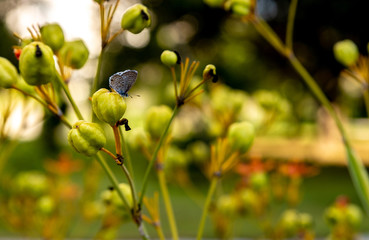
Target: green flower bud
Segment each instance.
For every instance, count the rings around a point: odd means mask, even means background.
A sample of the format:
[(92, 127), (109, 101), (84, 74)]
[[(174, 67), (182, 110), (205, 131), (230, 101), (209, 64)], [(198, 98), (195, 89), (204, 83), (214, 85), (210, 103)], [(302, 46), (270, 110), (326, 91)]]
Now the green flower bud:
[(360, 208), (353, 204), (349, 204), (346, 208), (346, 217), (347, 221), (352, 227), (357, 228), (359, 227), (362, 221), (362, 212)]
[(299, 218), (297, 212), (294, 210), (286, 210), (282, 215), (280, 221), (281, 226), (287, 236), (289, 237), (293, 236), (297, 233), (299, 225)]
[(55, 203), (54, 199), (49, 196), (44, 196), (39, 199), (38, 200), (36, 204), (37, 206), (37, 210), (42, 214), (47, 215), (53, 212), (55, 208)]
[(31, 43), (24, 47), (20, 56), (19, 63), (20, 72), (22, 76), (27, 83), (31, 85), (40, 85), (48, 83), (55, 77), (55, 66), (52, 49), (48, 46), (41, 42), (36, 41)]
[(51, 24), (47, 24), (41, 27), (40, 32), (41, 30), (41, 36), (42, 40), (46, 45), (50, 46), (53, 51), (56, 52), (64, 45), (64, 34), (62, 29), (59, 24), (55, 23)]
[(245, 16), (249, 14), (250, 14), (251, 8), (251, 0), (228, 0), (225, 4), (224, 6), (226, 11), (231, 11), (234, 16), (241, 17)]
[(146, 131), (141, 127), (137, 128), (135, 128), (130, 131), (129, 132), (128, 142), (133, 149), (137, 150), (141, 148), (142, 147), (149, 147), (149, 137)]
[(260, 201), (256, 193), (250, 189), (245, 189), (241, 191), (240, 195), (241, 205), (242, 203), (241, 208), (247, 210), (247, 212), (253, 212), (257, 208)]
[(27, 39), (22, 39), (21, 42), (20, 46), (22, 47), (20, 48), (23, 48), (29, 44), (35, 41), (31, 38), (25, 38)]
[(218, 199), (217, 204), (217, 208), (224, 216), (231, 217), (235, 216), (237, 212), (237, 204), (238, 206), (237, 200), (234, 196), (230, 195), (223, 195)]
[(268, 177), (266, 173), (264, 172), (254, 172), (250, 177), (250, 184), (252, 188), (256, 190), (260, 190), (265, 189), (268, 183)]
[(37, 197), (43, 194), (47, 191), (48, 187), (48, 181), (45, 175), (40, 172), (34, 171), (31, 171), (27, 172), (23, 172), (18, 174), (15, 178), (15, 190), (21, 194), (31, 195), (32, 196)]
[(357, 47), (355, 43), (349, 39), (345, 39), (347, 40), (340, 41), (335, 44), (333, 48), (335, 59), (339, 62), (345, 66), (350, 66), (354, 64), (357, 60), (359, 56), (359, 52)]
[(250, 123), (245, 121), (243, 122), (237, 122), (230, 125), (227, 136), (230, 144), (233, 150), (238, 151), (241, 153), (246, 153), (252, 144), (252, 143), (254, 139), (255, 131), (253, 125)]
[(179, 54), (177, 52), (168, 50), (164, 50), (166, 51), (163, 51), (160, 58), (161, 58), (161, 62), (169, 67), (171, 67), (175, 65), (175, 64), (179, 64), (181, 63), (181, 59)]
[(106, 210), (103, 204), (99, 201), (88, 201), (84, 203), (83, 206), (82, 212), (84, 219), (89, 220), (94, 220), (101, 217), (104, 213)]
[(196, 141), (188, 145), (187, 150), (190, 153), (191, 157), (191, 161), (197, 162), (199, 163), (203, 163), (209, 159), (210, 153), (210, 149), (208, 145), (205, 142), (201, 141)]
[(112, 197), (113, 189), (106, 189), (108, 190), (104, 190), (100, 195), (100, 198), (104, 204), (109, 205), (112, 203)]
[(111, 92), (107, 89), (103, 88), (93, 94), (92, 99), (92, 108), (98, 119), (111, 125), (115, 125), (123, 116), (126, 110), (126, 104), (124, 99), (116, 92)]
[(160, 137), (162, 133), (165, 129), (171, 117), (172, 113), (171, 109), (167, 106), (166, 105), (163, 105), (159, 106), (154, 106), (149, 109), (145, 120), (145, 130), (150, 134), (152, 138), (160, 138)]
[(19, 78), (19, 76), (16, 68), (8, 59), (1, 57), (0, 58), (0, 87), (9, 88), (16, 84)]
[[(131, 190), (129, 185), (125, 183), (120, 183), (119, 185), (119, 189), (121, 190), (124, 196), (127, 200), (130, 208), (133, 208), (133, 200)], [(112, 191), (111, 200), (112, 204), (118, 207), (124, 207), (124, 204), (120, 196), (116, 190), (114, 190)]]
[(185, 154), (182, 150), (175, 146), (170, 146), (168, 150), (167, 155), (165, 161), (165, 169), (166, 171), (170, 171), (176, 168), (178, 168), (186, 166), (187, 162), (187, 158)]
[(344, 213), (341, 208), (340, 208), (336, 206), (331, 206), (325, 211), (324, 216), (325, 219), (328, 224), (332, 227), (336, 226), (338, 223), (342, 223), (344, 221), (345, 217)]
[(64, 64), (65, 65), (74, 69), (79, 69), (83, 67), (87, 61), (89, 56), (89, 51), (85, 44), (82, 40), (74, 40), (76, 41), (66, 42), (63, 46), (59, 51), (59, 57)]
[(148, 8), (141, 4), (135, 4), (126, 10), (122, 17), (121, 24), (122, 29), (130, 31), (132, 33), (137, 34), (141, 32), (144, 29), (150, 26), (151, 24), (151, 17), (147, 9)]
[[(233, 114), (237, 116), (242, 108), (248, 100), (248, 96), (244, 91), (232, 89), (223, 85), (219, 85), (213, 89), (212, 90), (210, 97), (211, 95), (211, 100), (212, 106), (216, 111), (227, 114)], [(231, 97), (228, 96), (233, 96)]]
[(211, 7), (221, 7), (223, 4), (224, 0), (204, 0), (204, 3)]
[(218, 76), (216, 74), (216, 67), (214, 65), (210, 64), (208, 64), (205, 68), (203, 72), (203, 79), (206, 80), (211, 80), (213, 82), (217, 82), (218, 78)]
[(85, 155), (90, 156), (94, 155), (105, 145), (106, 141), (105, 137), (104, 132), (98, 124), (94, 123), (90, 123), (83, 120), (79, 120), (74, 124), (72, 129), (68, 132), (68, 140), (71, 146), (78, 152)]
[(299, 226), (300, 228), (305, 230), (313, 228), (312, 227), (313, 223), (313, 219), (311, 215), (306, 213), (301, 213), (298, 215), (299, 219)]

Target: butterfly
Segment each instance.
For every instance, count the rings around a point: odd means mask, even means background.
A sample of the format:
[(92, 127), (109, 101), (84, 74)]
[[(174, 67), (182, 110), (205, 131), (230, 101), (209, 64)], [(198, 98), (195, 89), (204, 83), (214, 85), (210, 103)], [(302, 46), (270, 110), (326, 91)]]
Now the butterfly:
[(128, 92), (133, 85), (136, 81), (138, 73), (136, 70), (124, 70), (126, 71), (116, 73), (109, 77), (109, 87), (114, 90), (118, 93), (123, 97), (129, 97)]

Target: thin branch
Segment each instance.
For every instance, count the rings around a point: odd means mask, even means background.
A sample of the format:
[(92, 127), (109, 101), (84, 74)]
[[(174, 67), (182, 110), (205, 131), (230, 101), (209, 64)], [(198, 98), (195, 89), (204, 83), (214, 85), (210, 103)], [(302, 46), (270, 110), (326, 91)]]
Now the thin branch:
[(291, 0), (288, 17), (287, 27), (286, 36), (286, 45), (292, 52), (293, 46), (293, 34), (294, 24), (296, 12), (298, 0)]

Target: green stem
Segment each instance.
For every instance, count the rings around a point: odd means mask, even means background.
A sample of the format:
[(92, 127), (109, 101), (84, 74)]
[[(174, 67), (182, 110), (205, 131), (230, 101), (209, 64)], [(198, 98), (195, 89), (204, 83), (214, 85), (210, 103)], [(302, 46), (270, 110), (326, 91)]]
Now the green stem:
[[(96, 72), (92, 85), (90, 96), (92, 96), (97, 90), (99, 85), (101, 72), (103, 57), (103, 56), (105, 52), (105, 47), (102, 47), (98, 60), (98, 63)], [(96, 116), (92, 110), (92, 112), (91, 121), (94, 122), (96, 121)]]
[(64, 115), (59, 108), (55, 111), (59, 111), (57, 112), (56, 112), (50, 109), (50, 105), (38, 97), (28, 93), (19, 88), (15, 86), (12, 86), (12, 88), (22, 93), (26, 96), (30, 97), (34, 99), (42, 105), (43, 105), (44, 108), (50, 110), (55, 116), (59, 117), (62, 122), (67, 126), (70, 128), (72, 128), (72, 124), (66, 119)]
[(13, 85), (12, 88), (20, 92), (26, 96), (30, 97), (34, 99), (46, 108), (48, 108), (48, 104), (40, 98), (34, 95), (28, 93), (20, 88), (16, 87), (18, 86)]
[(98, 63), (96, 72), (94, 80), (92, 85), (91, 92), (91, 96), (96, 92), (99, 85), (101, 72), (103, 57), (103, 56), (105, 52), (105, 48), (102, 48), (98, 59)]
[(131, 160), (130, 155), (127, 144), (127, 140), (126, 142), (124, 138), (124, 133), (121, 126), (120, 125), (119, 129), (121, 140), (123, 156), (124, 156), (124, 161), (127, 166), (129, 172), (132, 178), (133, 180), (134, 178), (134, 174)]
[(121, 167), (125, 174), (127, 178), (131, 189), (133, 204), (133, 209), (132, 216), (134, 220), (138, 227), (138, 229), (140, 233), (143, 238), (148, 238), (148, 234), (147, 233), (144, 225), (143, 224), (142, 218), (141, 213), (142, 215), (141, 206), (138, 204), (137, 199), (137, 191), (136, 193), (134, 182), (129, 172), (125, 166), (123, 165), (121, 165)]
[(134, 183), (132, 178), (129, 172), (125, 166), (123, 165), (121, 165), (121, 167), (123, 171), (126, 176), (131, 189), (133, 204), (133, 206), (135, 210), (139, 210), (139, 208), (137, 204), (137, 194), (136, 192)]
[[(103, 157), (102, 158), (101, 152), (98, 152), (96, 156), (97, 156), (97, 160), (101, 166), (104, 170), (109, 179), (113, 185), (114, 188), (117, 192), (119, 196), (122, 200), (127, 209), (131, 209), (129, 205), (128, 201), (125, 197), (123, 193), (119, 187), (119, 183), (114, 174), (108, 165)], [(141, 222), (140, 224), (136, 224), (137, 227), (142, 239), (147, 240), (149, 239), (148, 234), (147, 236), (146, 230), (143, 224)]]
[(165, 237), (161, 227), (160, 225), (159, 227), (155, 227), (159, 238), (161, 240), (165, 240)]
[(367, 215), (369, 215), (369, 183), (368, 178), (369, 180), (368, 174), (361, 160), (351, 147), (346, 147), (347, 156), (350, 175), (354, 183), (354, 185), (356, 189), (366, 211)]
[(62, 87), (67, 97), (73, 108), (76, 115), (79, 120), (83, 120), (83, 117), (79, 109), (70, 93), (68, 86), (66, 85), (64, 81), (58, 73), (57, 79), (59, 83)]
[(294, 23), (296, 12), (298, 0), (291, 0), (288, 17), (287, 27), (286, 36), (286, 44), (287, 48), (292, 50), (293, 48), (293, 35)]
[(214, 177), (213, 177), (211, 181), (211, 183), (208, 192), (203, 210), (202, 215), (199, 226), (197, 236), (197, 240), (201, 240), (205, 226), (207, 214), (210, 207), (211, 201), (217, 186), (218, 178)]
[(308, 72), (296, 57), (292, 54), (290, 55), (289, 55), (288, 59), (295, 70), (302, 78), (308, 86), (315, 96), (327, 110), (334, 120), (339, 130), (340, 131), (344, 142), (348, 142), (348, 138), (342, 123), (338, 116), (338, 115), (325, 95), (314, 79)]
[(122, 200), (127, 209), (131, 209), (130, 208), (128, 201), (119, 187), (119, 183), (114, 174), (108, 165), (103, 157), (99, 151), (96, 156), (99, 163), (104, 170), (109, 179), (113, 185), (113, 186)]
[(163, 143), (168, 133), (168, 131), (171, 125), (173, 120), (177, 114), (178, 112), (179, 107), (177, 105), (173, 110), (172, 116), (162, 134), (152, 156), (146, 169), (145, 174), (143, 179), (143, 183), (140, 194), (139, 203), (141, 206), (143, 199), (143, 198), (147, 189), (148, 179), (150, 173), (153, 166), (156, 161), (157, 155), (161, 146)]
[(165, 174), (162, 168), (158, 170), (158, 175), (159, 183), (161, 191), (163, 198), (164, 203), (166, 210), (167, 215), (170, 228), (171, 229), (172, 237), (173, 240), (177, 240), (179, 239), (177, 227), (176, 222), (174, 215), (173, 209), (170, 198), (169, 192), (167, 187), (167, 183), (165, 178)]
[(287, 54), (287, 50), (284, 45), (283, 43), (277, 35), (269, 26), (264, 20), (259, 18), (255, 16), (251, 21), (253, 24), (256, 30), (263, 36), (265, 40), (269, 42), (281, 55), (286, 56)]
[[(336, 112), (327, 98), (312, 76), (308, 72), (305, 68), (300, 62), (294, 55), (291, 48), (290, 50), (284, 46), (282, 47), (287, 50), (284, 52), (289, 54), (280, 53), (287, 58), (295, 70), (305, 82), (316, 97), (327, 110), (335, 122), (342, 137), (342, 140), (345, 147), (347, 153), (348, 167), (352, 179), (357, 192), (368, 215), (369, 215), (369, 179), (368, 174), (360, 158), (354, 151), (348, 138), (343, 125)], [(267, 41), (271, 43), (274, 42), (274, 38), (276, 35), (273, 30), (269, 27), (264, 27), (268, 24), (261, 24), (262, 21), (252, 21), (255, 27)], [(277, 47), (276, 49), (278, 52), (279, 50)]]

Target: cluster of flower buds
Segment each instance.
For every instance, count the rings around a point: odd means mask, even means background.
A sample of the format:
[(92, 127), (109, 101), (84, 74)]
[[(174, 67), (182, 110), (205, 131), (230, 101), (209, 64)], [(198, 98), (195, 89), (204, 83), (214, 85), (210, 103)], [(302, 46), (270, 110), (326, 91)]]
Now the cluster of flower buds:
[(281, 216), (279, 221), (279, 225), (278, 229), (283, 232), (281, 233), (286, 237), (294, 237), (311, 229), (313, 225), (313, 220), (312, 216), (306, 213), (301, 213), (296, 211), (296, 210), (289, 209), (285, 211), (284, 211)]
[(76, 122), (73, 126), (73, 128), (69, 131), (68, 136), (68, 141), (73, 148), (78, 152), (88, 156), (93, 156), (104, 146), (106, 142), (106, 138), (104, 132), (98, 124), (94, 123), (90, 123), (82, 120)]
[(359, 227), (362, 221), (362, 211), (357, 205), (353, 204), (348, 201), (347, 197), (342, 196), (337, 198), (336, 202), (334, 204), (327, 208), (324, 214), (324, 218), (330, 227), (339, 231), (339, 229), (346, 229), (349, 231), (353, 231)]
[[(183, 64), (180, 56), (178, 52), (174, 51), (166, 50), (161, 53), (161, 62), (170, 68), (172, 72), (174, 86), (174, 90), (177, 104), (177, 108), (181, 106), (185, 103), (191, 100), (203, 92), (203, 90), (197, 90), (207, 81), (216, 82), (218, 79), (215, 66), (211, 64), (207, 65), (203, 71), (203, 79), (198, 83), (194, 85), (193, 77), (199, 65), (199, 61), (193, 61), (190, 65), (188, 57)], [(178, 84), (176, 77), (175, 68), (176, 63), (181, 65), (180, 79)]]
[(227, 11), (231, 12), (232, 15), (236, 17), (244, 17), (248, 16), (252, 13), (253, 13), (255, 8), (256, 0), (204, 0), (205, 3), (211, 7), (222, 7)]
[(49, 185), (47, 177), (42, 173), (37, 171), (29, 171), (25, 172), (22, 172), (17, 175), (16, 176), (14, 180), (15, 187), (14, 188), (15, 192), (19, 194), (24, 194), (28, 196), (38, 197), (46, 193), (48, 190)]

